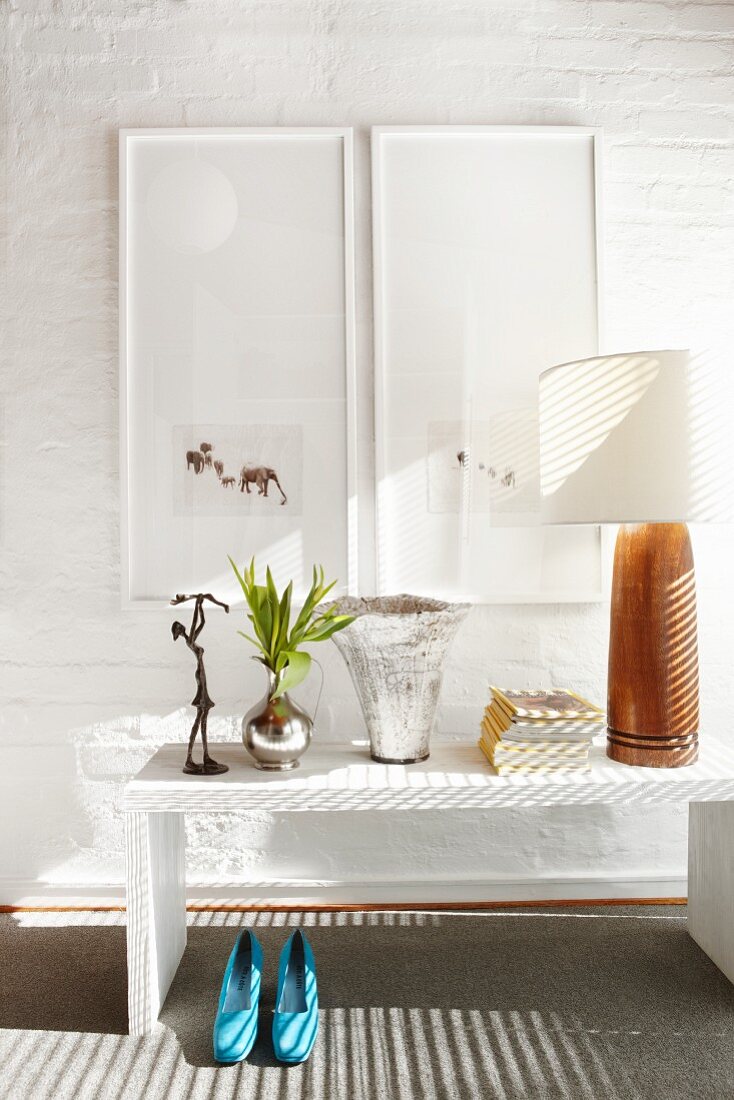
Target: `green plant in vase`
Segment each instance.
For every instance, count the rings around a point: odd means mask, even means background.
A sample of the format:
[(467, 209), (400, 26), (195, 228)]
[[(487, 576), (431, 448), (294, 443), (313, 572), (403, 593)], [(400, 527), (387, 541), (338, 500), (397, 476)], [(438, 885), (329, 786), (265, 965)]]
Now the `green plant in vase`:
[(314, 566), (312, 584), (300, 610), (294, 617), (292, 603), (293, 581), (279, 594), (269, 568), (265, 569), (265, 584), (255, 583), (255, 558), (240, 572), (231, 556), (229, 560), (244, 594), (253, 633), (237, 632), (259, 651), (253, 657), (263, 665), (268, 675), (269, 685), (266, 698), (245, 716), (242, 726), (243, 742), (259, 768), (282, 771), (294, 767), (310, 742), (313, 722), (310, 717), (290, 700), (287, 693), (304, 681), (310, 671), (312, 657), (300, 647), (326, 640), (352, 622), (354, 617), (339, 613), (338, 604), (321, 611), (320, 605), (337, 582), (325, 583), (324, 568)]

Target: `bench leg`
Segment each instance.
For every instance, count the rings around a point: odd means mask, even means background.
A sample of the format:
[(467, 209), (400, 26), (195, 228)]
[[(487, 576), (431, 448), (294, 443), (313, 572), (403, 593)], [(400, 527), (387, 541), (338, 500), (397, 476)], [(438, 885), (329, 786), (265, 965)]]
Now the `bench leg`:
[(695, 802), (689, 804), (688, 868), (688, 932), (696, 942), (730, 981), (734, 982), (734, 802)]
[(186, 945), (185, 858), (184, 814), (165, 812), (156, 813), (130, 812), (126, 815), (127, 851), (127, 941), (129, 1034), (140, 1036), (149, 1033), (154, 1027)]

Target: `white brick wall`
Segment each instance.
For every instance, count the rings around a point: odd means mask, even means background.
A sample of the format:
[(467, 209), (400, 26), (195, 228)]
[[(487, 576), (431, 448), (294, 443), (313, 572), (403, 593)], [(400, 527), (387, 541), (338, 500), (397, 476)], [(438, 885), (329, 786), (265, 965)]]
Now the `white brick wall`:
[[(170, 642), (167, 619), (118, 611), (117, 324), (117, 130), (120, 126), (353, 124), (357, 129), (357, 191), (361, 474), (365, 496), (371, 484), (371, 375), (368, 125), (375, 123), (547, 123), (599, 125), (605, 132), (605, 225), (606, 347), (700, 344), (734, 337), (734, 3), (537, 0), (520, 4), (483, 0), (12, 0), (2, 10), (5, 63), (3, 94), (7, 168), (3, 183), (5, 269), (0, 400), (1, 735), (2, 739), (0, 901), (53, 884), (117, 884), (122, 878), (122, 829), (117, 807), (121, 785), (162, 735), (154, 717), (164, 715), (165, 737), (184, 738), (191, 669)], [(456, 823), (456, 847), (444, 820), (392, 816), (353, 833), (328, 819), (216, 821), (190, 829), (191, 877), (215, 879), (478, 879), (512, 875), (644, 877), (684, 874), (685, 811), (660, 809), (643, 822), (623, 810), (539, 813), (534, 821), (480, 814)], [(509, 682), (569, 681), (603, 700), (607, 608), (597, 607), (478, 608), (463, 630), (446, 673), (442, 727), (472, 737), (488, 676)], [(698, 557), (704, 724), (726, 730), (729, 721), (734, 599), (727, 571), (733, 540), (726, 531), (694, 531)], [(209, 630), (210, 671), (221, 729), (230, 733), (258, 686), (230, 622), (214, 621)], [(361, 725), (351, 686), (336, 653), (324, 647), (328, 685), (321, 735), (350, 736)]]

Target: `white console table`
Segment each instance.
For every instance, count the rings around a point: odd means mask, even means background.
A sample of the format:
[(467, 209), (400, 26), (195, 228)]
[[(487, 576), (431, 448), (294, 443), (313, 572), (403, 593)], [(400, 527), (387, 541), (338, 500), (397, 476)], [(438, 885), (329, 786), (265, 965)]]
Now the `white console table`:
[(705, 736), (699, 762), (691, 767), (669, 770), (632, 768), (607, 760), (602, 744), (592, 749), (592, 774), (501, 778), (491, 772), (474, 743), (434, 743), (429, 761), (415, 765), (382, 765), (371, 762), (364, 747), (314, 742), (298, 769), (284, 774), (254, 770), (239, 744), (215, 744), (212, 754), (231, 769), (224, 775), (206, 778), (182, 774), (185, 746), (171, 743), (160, 748), (125, 790), (123, 807), (127, 817), (127, 930), (129, 1029), (132, 1035), (146, 1035), (154, 1026), (186, 945), (184, 814), (190, 813), (239, 812), (253, 808), (292, 812), (507, 808), (637, 804), (643, 812), (645, 806), (667, 802), (689, 802), (688, 931), (728, 978), (734, 982), (734, 750)]

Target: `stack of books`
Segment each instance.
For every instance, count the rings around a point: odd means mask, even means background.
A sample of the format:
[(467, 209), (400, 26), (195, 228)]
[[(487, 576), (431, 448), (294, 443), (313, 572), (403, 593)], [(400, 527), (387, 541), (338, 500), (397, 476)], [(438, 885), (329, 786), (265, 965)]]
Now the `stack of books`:
[(563, 689), (554, 689), (550, 691), (520, 690), (505, 690), (492, 686), (492, 701), (484, 711), (479, 746), (496, 772), (501, 775), (559, 772), (589, 772), (588, 756), (593, 737), (605, 729), (605, 715), (602, 710), (573, 692)]

